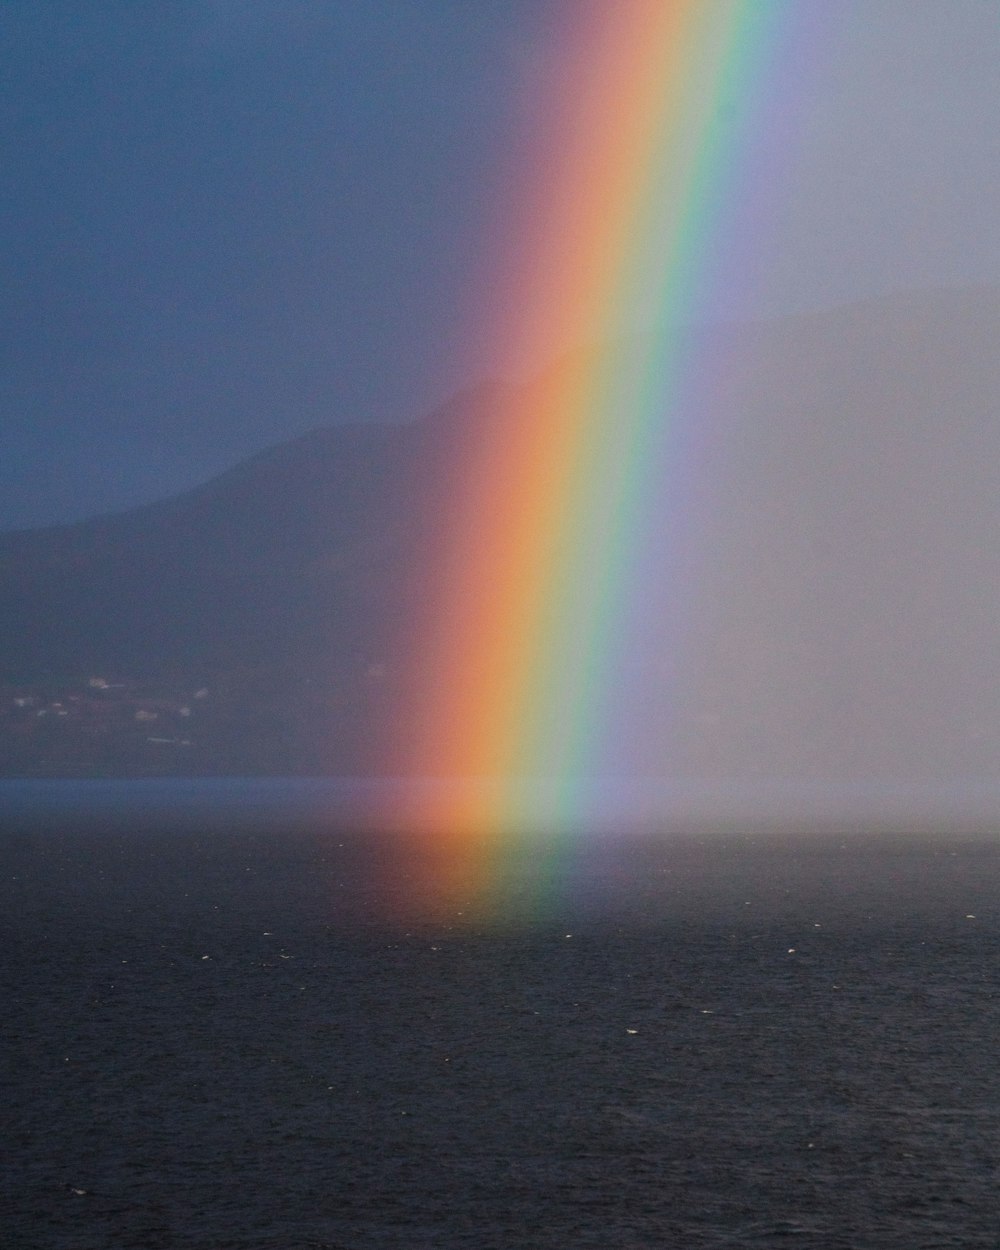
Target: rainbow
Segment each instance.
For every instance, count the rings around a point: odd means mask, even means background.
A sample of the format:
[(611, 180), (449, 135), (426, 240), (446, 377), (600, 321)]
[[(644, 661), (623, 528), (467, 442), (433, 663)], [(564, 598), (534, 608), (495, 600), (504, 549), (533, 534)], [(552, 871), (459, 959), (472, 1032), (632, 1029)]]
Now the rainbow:
[[(663, 662), (659, 689), (666, 692), (683, 656), (684, 620), (669, 604), (672, 576), (695, 555), (690, 499), (699, 435), (685, 416), (693, 390), (707, 386), (705, 345), (692, 329), (736, 239), (751, 138), (765, 113), (772, 66), (786, 47), (796, 7), (785, 0), (616, 0), (573, 7), (567, 49), (544, 113), (555, 119), (535, 176), (517, 191), (512, 237), (482, 297), (482, 331), (528, 357), (537, 344), (559, 345), (560, 360), (529, 385), (510, 387), (474, 429), (434, 500), (440, 562), (427, 577), (426, 614), (417, 622), (410, 660), (415, 678), (409, 743), (396, 771), (415, 780), (406, 790), (399, 821), (418, 836), (433, 834), (441, 853), (428, 869), (433, 889), (456, 899), (483, 888), (504, 848), (542, 825), (568, 834), (590, 801), (592, 780), (621, 768), (621, 743), (645, 676), (629, 672), (629, 658), (653, 615), (669, 623), (656, 643)], [(644, 729), (646, 754), (669, 764), (669, 708), (660, 708)], [(502, 324), (488, 314), (491, 307), (514, 309)], [(463, 785), (434, 786), (434, 779), (463, 778)]]

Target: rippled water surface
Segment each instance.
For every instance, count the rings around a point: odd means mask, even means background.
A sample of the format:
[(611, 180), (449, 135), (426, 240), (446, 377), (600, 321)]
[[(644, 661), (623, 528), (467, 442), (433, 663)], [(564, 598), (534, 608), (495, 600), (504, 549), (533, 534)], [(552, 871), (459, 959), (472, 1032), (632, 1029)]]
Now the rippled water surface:
[[(1000, 1156), (1000, 1001), (997, 990), (999, 852), (994, 840), (825, 838), (605, 841), (548, 900), (509, 925), (485, 927), (460, 916), (394, 921), (384, 882), (405, 891), (404, 851), (390, 839), (322, 838), (313, 831), (75, 829), (69, 824), (6, 831), (0, 839), (4, 1067), (2, 1245), (18, 1249), (252, 1250), (585, 1247), (996, 1247), (1000, 1242), (996, 1189)], [(528, 849), (519, 868), (528, 890), (533, 869)]]

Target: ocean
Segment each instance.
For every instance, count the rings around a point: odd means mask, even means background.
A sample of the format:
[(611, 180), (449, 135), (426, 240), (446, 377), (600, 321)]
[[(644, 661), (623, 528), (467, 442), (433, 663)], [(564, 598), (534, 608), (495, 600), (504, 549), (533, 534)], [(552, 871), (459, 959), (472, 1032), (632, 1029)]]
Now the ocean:
[(997, 1063), (1000, 841), (984, 833), (787, 831), (605, 838), (589, 853), (554, 869), (544, 899), (530, 892), (537, 865), (527, 842), (510, 873), (533, 901), (485, 923), (470, 912), (419, 917), (403, 907), (413, 847), (389, 836), (239, 814), (156, 811), (75, 819), (69, 802), (38, 817), (9, 804), (0, 837), (3, 1112), (0, 1242), (6, 1250), (453, 1250), (804, 1247), (828, 1250), (1000, 1247), (1000, 1070)]

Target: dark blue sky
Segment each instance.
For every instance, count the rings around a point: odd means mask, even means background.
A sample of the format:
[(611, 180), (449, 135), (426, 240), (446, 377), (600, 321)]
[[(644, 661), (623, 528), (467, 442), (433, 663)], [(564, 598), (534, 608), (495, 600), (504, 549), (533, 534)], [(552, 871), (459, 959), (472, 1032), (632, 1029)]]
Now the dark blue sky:
[[(53, 523), (133, 505), (191, 486), (259, 448), (318, 425), (344, 420), (413, 418), (496, 361), (461, 364), (470, 276), (488, 249), (488, 224), (531, 144), (544, 81), (560, 51), (562, 24), (576, 12), (610, 0), (133, 0), (1, 0), (0, 109), (4, 275), (0, 290), (0, 527)], [(826, 31), (800, 70), (809, 87), (794, 100), (794, 152), (783, 153), (784, 133), (770, 135), (776, 182), (761, 204), (754, 253), (721, 296), (721, 313), (768, 315), (906, 287), (1000, 282), (1000, 7), (988, 0), (803, 0), (798, 9), (827, 14)]]

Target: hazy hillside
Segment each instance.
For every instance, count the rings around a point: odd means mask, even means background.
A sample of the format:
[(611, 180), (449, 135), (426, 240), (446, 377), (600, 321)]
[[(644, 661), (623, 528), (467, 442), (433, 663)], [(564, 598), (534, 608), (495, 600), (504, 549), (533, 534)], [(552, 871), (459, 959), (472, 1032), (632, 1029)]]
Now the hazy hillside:
[[(707, 775), (998, 775), (1000, 738), (1000, 294), (978, 291), (923, 293), (727, 331), (717, 349), (714, 409), (695, 416), (703, 433), (703, 491), (697, 498), (703, 560), (663, 597), (669, 611), (697, 603), (671, 761), (651, 752), (658, 709), (655, 640), (634, 665), (650, 711), (622, 747), (623, 768)], [(500, 388), (485, 387), (422, 421), (400, 426), (330, 427), (262, 453), (196, 490), (147, 508), (66, 527), (0, 535), (0, 675), (8, 694), (107, 676), (179, 690), (209, 685), (218, 701), (200, 743), (151, 764), (141, 750), (76, 761), (81, 771), (351, 771), (373, 765), (371, 746), (396, 709), (394, 640), (401, 638), (419, 585), (420, 559), (434, 543), (434, 517), (420, 503), (496, 404)], [(1, 766), (9, 772), (58, 770), (61, 755), (24, 732)]]
[(694, 753), (695, 767), (710, 774), (718, 767), (838, 776), (963, 775), (1000, 773), (1000, 357), (1000, 299), (991, 292), (900, 297), (762, 330), (745, 347), (746, 386), (736, 389), (732, 446), (724, 455), (727, 485), (712, 527), (720, 558), (713, 568), (706, 630), (692, 682), (692, 702), (704, 714)]

